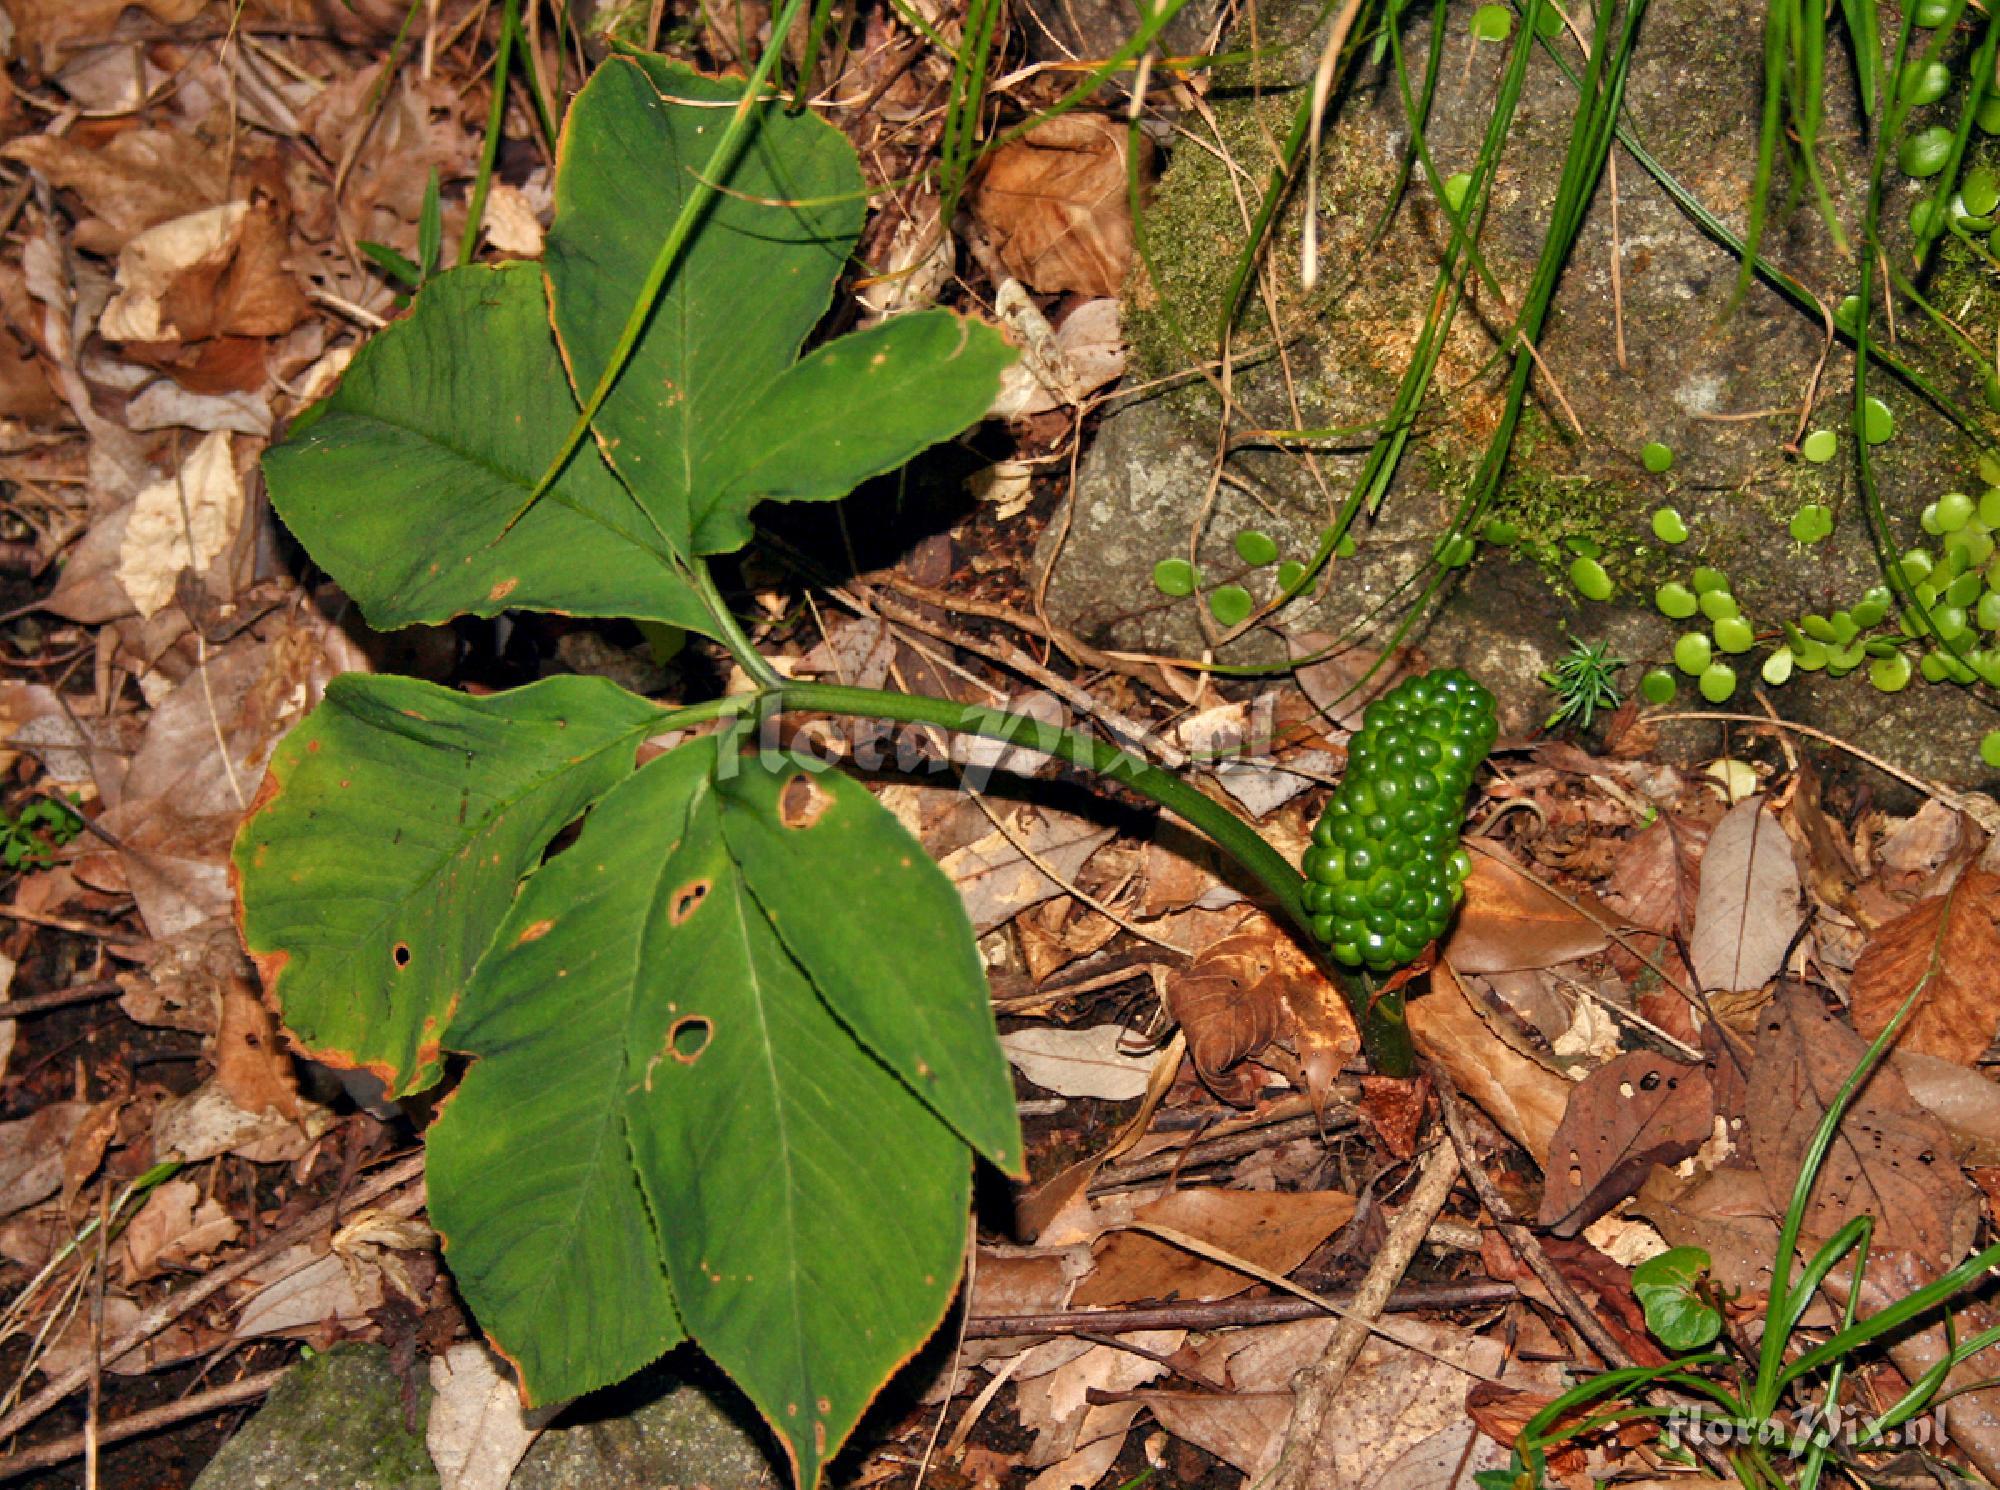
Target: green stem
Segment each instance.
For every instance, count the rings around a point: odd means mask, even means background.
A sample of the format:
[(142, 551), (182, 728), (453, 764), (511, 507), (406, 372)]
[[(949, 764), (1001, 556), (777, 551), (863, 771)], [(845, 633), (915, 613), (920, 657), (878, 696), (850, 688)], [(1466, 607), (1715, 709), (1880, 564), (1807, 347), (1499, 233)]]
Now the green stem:
[(781, 687), (784, 681), (753, 644), (720, 594), (707, 563), (698, 558), (687, 562), (687, 572), (717, 627), (717, 637), (761, 691), (770, 691)]
[(1054, 755), (1138, 792), (1206, 835), (1256, 879), (1351, 1005), (1370, 1063), (1379, 1074), (1401, 1076), (1413, 1072), (1414, 1060), (1400, 992), (1382, 996), (1373, 978), (1335, 963), (1315, 936), (1300, 898), (1304, 877), (1246, 822), (1176, 777), (1119, 748), (1033, 718), (945, 700), (854, 687), (782, 681), (759, 697), (783, 708), (906, 721), (989, 738)]
[(504, 123), (507, 88), (518, 21), (520, 0), (505, 0), (493, 72), (493, 90), (485, 137), (459, 249), (458, 265), (462, 267), (471, 263), (476, 250)]

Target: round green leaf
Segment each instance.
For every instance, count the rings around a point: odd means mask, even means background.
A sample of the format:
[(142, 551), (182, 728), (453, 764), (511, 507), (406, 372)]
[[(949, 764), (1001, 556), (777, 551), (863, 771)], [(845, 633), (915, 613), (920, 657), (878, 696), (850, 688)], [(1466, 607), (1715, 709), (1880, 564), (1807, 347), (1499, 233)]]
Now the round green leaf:
[(1968, 212), (1979, 217), (1991, 216), (2000, 206), (2000, 179), (1990, 167), (1979, 166), (1965, 173), (1960, 184), (1961, 199)]
[(1593, 601), (1607, 601), (1613, 593), (1613, 585), (1606, 571), (1596, 559), (1578, 556), (1570, 565), (1569, 574), (1571, 582), (1584, 597)]
[(1653, 474), (1663, 474), (1670, 470), (1674, 463), (1674, 454), (1670, 447), (1658, 441), (1646, 443), (1640, 453), (1641, 462), (1645, 470)]
[(1253, 529), (1246, 529), (1237, 533), (1234, 540), (1234, 548), (1239, 558), (1246, 564), (1256, 567), (1267, 566), (1276, 562), (1279, 552), (1277, 544), (1267, 533)]
[(1471, 33), (1475, 40), (1483, 42), (1503, 42), (1511, 35), (1513, 21), (1512, 12), (1507, 6), (1499, 4), (1483, 4), (1475, 11), (1471, 20)]
[(1942, 497), (1935, 503), (1937, 524), (1943, 533), (1954, 533), (1965, 527), (1975, 512), (1975, 502), (1967, 494), (1953, 492)]
[(1698, 566), (1691, 575), (1691, 583), (1695, 592), (1700, 594), (1715, 590), (1725, 590), (1729, 588), (1728, 576), (1718, 569), (1707, 566)]
[(1483, 531), (1484, 538), (1487, 543), (1497, 546), (1510, 546), (1517, 542), (1520, 535), (1518, 525), (1508, 520), (1496, 518), (1487, 521)]
[(1910, 683), (1912, 669), (1908, 657), (1898, 651), (1893, 657), (1875, 659), (1870, 662), (1869, 675), (1871, 683), (1879, 690), (1892, 693), (1900, 691)]
[(1870, 445), (1882, 444), (1892, 438), (1895, 432), (1895, 418), (1888, 406), (1879, 398), (1869, 394), (1864, 401), (1863, 438)]
[(1915, 131), (1904, 140), (1898, 151), (1898, 163), (1903, 172), (1911, 177), (1926, 178), (1939, 173), (1948, 161), (1953, 144), (1953, 132), (1945, 126), (1937, 125)]
[(1816, 543), (1831, 535), (1834, 525), (1832, 510), (1827, 505), (1816, 503), (1809, 503), (1800, 507), (1791, 519), (1788, 530), (1793, 539), (1802, 543)]
[(1658, 587), (1655, 596), (1656, 607), (1668, 618), (1678, 620), (1688, 619), (1697, 613), (1699, 602), (1697, 596), (1686, 587), (1676, 582), (1669, 582)]
[(1684, 542), (1690, 536), (1687, 527), (1679, 512), (1669, 507), (1662, 507), (1653, 512), (1651, 520), (1652, 532), (1662, 542), (1677, 544)]
[(1471, 185), (1471, 176), (1467, 173), (1460, 172), (1445, 178), (1442, 184), (1444, 202), (1450, 211), (1455, 214), (1461, 210)]
[(1943, 62), (1933, 59), (1925, 61), (1912, 61), (1904, 67), (1899, 79), (1898, 94), (1901, 101), (1914, 107), (1920, 107), (1936, 101), (1948, 91), (1951, 79), (1950, 70)]
[(1824, 464), (1832, 460), (1837, 451), (1838, 439), (1833, 430), (1819, 429), (1808, 434), (1801, 445), (1801, 453), (1807, 460), (1817, 464)]
[(1712, 645), (1708, 636), (1702, 633), (1692, 632), (1683, 634), (1676, 642), (1673, 651), (1673, 660), (1680, 671), (1691, 676), (1699, 676), (1710, 666), (1712, 659)]
[(1716, 620), (1713, 628), (1716, 643), (1724, 653), (1739, 654), (1749, 651), (1754, 643), (1754, 633), (1749, 623), (1737, 615)]
[(1983, 762), (1990, 768), (2000, 769), (2000, 730), (1986, 732), (1982, 737), (1979, 748), (1979, 753)]
[(1781, 686), (1789, 680), (1794, 670), (1795, 656), (1790, 646), (1779, 646), (1766, 657), (1760, 669), (1760, 674), (1766, 685)]
[(1726, 590), (1709, 590), (1701, 594), (1698, 603), (1702, 614), (1712, 622), (1737, 617), (1740, 613), (1740, 607), (1732, 593)]
[(1732, 668), (1720, 662), (1712, 662), (1700, 675), (1698, 682), (1700, 692), (1707, 701), (1716, 704), (1727, 702), (1733, 695), (1737, 682), (1737, 676)]
[(1648, 671), (1642, 678), (1640, 688), (1641, 695), (1647, 702), (1657, 706), (1669, 704), (1676, 694), (1676, 685), (1673, 674), (1664, 669), (1655, 668)]
[(1290, 592), (1296, 589), (1305, 577), (1306, 569), (1302, 563), (1294, 560), (1287, 560), (1280, 564), (1277, 573), (1278, 582), (1282, 590)]
[(1153, 570), (1153, 584), (1162, 594), (1178, 598), (1191, 595), (1196, 588), (1197, 576), (1194, 567), (1185, 558), (1169, 557), (1157, 562)]
[(1254, 603), (1248, 591), (1239, 585), (1230, 584), (1217, 587), (1208, 597), (1209, 608), (1216, 621), (1224, 626), (1233, 626), (1247, 619), (1254, 609)]
[(1676, 1247), (1634, 1267), (1631, 1282), (1633, 1293), (1643, 1306), (1648, 1328), (1673, 1352), (1695, 1351), (1717, 1339), (1723, 1324), (1721, 1313), (1702, 1298), (1698, 1285), (1711, 1266), (1709, 1254), (1699, 1247)]

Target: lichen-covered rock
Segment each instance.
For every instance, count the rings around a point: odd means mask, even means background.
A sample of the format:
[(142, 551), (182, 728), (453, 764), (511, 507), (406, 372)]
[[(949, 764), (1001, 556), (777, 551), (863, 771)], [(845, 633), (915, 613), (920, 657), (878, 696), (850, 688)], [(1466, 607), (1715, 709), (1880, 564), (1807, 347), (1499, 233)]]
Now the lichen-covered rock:
[[(1427, 614), (1418, 638), (1430, 664), (1466, 666), (1494, 688), (1509, 732), (1539, 724), (1553, 706), (1537, 677), (1578, 636), (1645, 665), (1665, 661), (1682, 629), (1653, 609), (1654, 587), (1704, 564), (1724, 571), (1759, 643), (1732, 661), (1741, 680), (1732, 707), (1756, 709), (1750, 688), (1784, 621), (1853, 604), (1881, 578), (1848, 433), (1853, 361), (1840, 347), (1821, 366), (1826, 327), (1757, 283), (1739, 297), (1736, 257), (1705, 234), (1628, 152), (1617, 149), (1617, 192), (1605, 181), (1595, 196), (1537, 345), (1541, 366), (1493, 508), (1520, 532), (1508, 547), (1485, 546)], [(1420, 174), (1384, 222), (1410, 133), (1387, 65), (1360, 70), (1322, 141), (1318, 199), (1319, 282), (1301, 283), (1306, 192), (1293, 192), (1230, 344), (1232, 420), (1224, 441), (1215, 368), (1110, 412), (1080, 470), (1070, 523), (1045, 540), (1051, 614), (1091, 640), (1137, 650), (1198, 657), (1220, 632), (1193, 598), (1170, 601), (1150, 583), (1156, 560), (1193, 551), (1204, 587), (1241, 583), (1260, 601), (1278, 591), (1274, 569), (1248, 569), (1231, 547), (1244, 526), (1271, 533), (1286, 559), (1304, 559), (1351, 491), (1432, 303), (1447, 226)], [(1359, 550), (1278, 619), (1289, 630), (1343, 634), (1372, 621), (1366, 645), (1379, 646), (1423, 587), (1422, 572), (1498, 424), (1512, 320), (1546, 233), (1577, 94), (1545, 54), (1535, 55), (1507, 142), (1480, 248), (1483, 264), (1444, 343), (1436, 376), (1384, 501), (1355, 527)], [(1246, 226), (1242, 197), (1263, 181), (1320, 49), (1316, 5), (1260, 6), (1260, 60), (1216, 80), (1205, 119), (1185, 121), (1204, 141), (1178, 147), (1144, 225), (1149, 261), (1126, 297), (1136, 383), (1189, 372), (1216, 355), (1216, 331)], [(1762, 83), (1761, 52), (1740, 42), (1758, 18), (1739, 0), (1689, 0), (1648, 10), (1625, 96), (1636, 135), (1679, 184), (1739, 231), (1752, 182)], [(1899, 695), (1877, 692), (1863, 667), (1843, 679), (1799, 676), (1771, 695), (1781, 715), (1820, 725), (1924, 774), (1961, 785), (1989, 777), (1976, 752), (1992, 711), (1963, 688), (1916, 683)], [(1950, 421), (1876, 366), (1868, 385), (1894, 409), (1898, 434), (1872, 454), (1895, 550), (1920, 542), (1918, 511), (1946, 491), (1979, 491), (1976, 448)], [(1469, 0), (1448, 6), (1441, 78), (1426, 140), (1441, 175), (1472, 169), (1509, 48), (1472, 39)], [(1781, 167), (1763, 253), (1834, 305), (1856, 272), (1808, 199), (1790, 207)], [(1987, 421), (1979, 375), (1911, 305), (1898, 307), (1899, 352), (1937, 381), (1967, 418)], [(1866, 164), (1845, 65), (1831, 67), (1824, 156), (1852, 237)], [(1989, 342), (1999, 300), (1984, 273), (1951, 251), (1932, 270), (1932, 295)], [(1614, 589), (1608, 602), (1585, 601), (1567, 575), (1578, 547), (1595, 553)], [(1217, 656), (1223, 662), (1282, 660), (1282, 640), (1255, 628)], [(1806, 502), (1833, 510), (1832, 536), (1804, 547), (1786, 529)], [(1838, 432), (1838, 454), (1826, 465), (1801, 459), (1792, 442), (1819, 427)], [(1662, 505), (1677, 509), (1690, 533), (1679, 545), (1655, 538), (1649, 518)], [(1918, 186), (1895, 176), (1884, 212), (1900, 234)], [(1715, 748), (1716, 727), (1684, 727), (1667, 742), (1691, 754)], [(1286, 450), (1257, 430), (1348, 431)], [(1403, 36), (1411, 68), (1422, 69), (1428, 21)], [(1673, 451), (1670, 470), (1649, 472), (1639, 454), (1652, 441)], [(1683, 700), (1707, 706), (1684, 677)]]
[[(382, 1346), (345, 1343), (296, 1366), (248, 1423), (225, 1445), (195, 1481), (195, 1490), (436, 1490), (440, 1483), (425, 1447), (425, 1427), (431, 1393), (428, 1382), (417, 1382), (410, 1397)], [(406, 1413), (406, 1400), (414, 1408), (414, 1422)]]

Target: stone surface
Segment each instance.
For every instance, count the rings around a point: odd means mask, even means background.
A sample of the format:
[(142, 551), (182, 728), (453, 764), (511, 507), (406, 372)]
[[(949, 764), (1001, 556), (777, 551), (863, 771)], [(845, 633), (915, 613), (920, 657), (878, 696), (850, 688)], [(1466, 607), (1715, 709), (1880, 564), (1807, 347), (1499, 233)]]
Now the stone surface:
[(648, 1490), (779, 1490), (790, 1482), (766, 1452), (768, 1442), (749, 1403), (726, 1387), (678, 1380), (663, 1369), (655, 1369), (625, 1385), (570, 1408), (535, 1442), (510, 1483), (510, 1490), (601, 1490), (605, 1487), (644, 1487)]
[[(562, 1408), (536, 1440), (509, 1481), (509, 1490), (603, 1490), (607, 1487), (644, 1487), (650, 1490), (779, 1490), (790, 1482), (752, 1407), (712, 1370), (676, 1357), (623, 1384)], [(404, 1385), (381, 1346), (355, 1343), (338, 1346), (296, 1367), (198, 1477), (195, 1490), (437, 1490), (441, 1482), (424, 1446), (433, 1391), (419, 1372), (413, 1428), (405, 1418)]]
[(375, 1345), (343, 1344), (298, 1365), (271, 1394), (265, 1404), (221, 1450), (197, 1478), (194, 1490), (437, 1490), (439, 1480), (425, 1449), (425, 1424), (431, 1393), (427, 1382), (417, 1382), (413, 1421), (405, 1417), (405, 1384), (390, 1365), (387, 1350)]
[[(1646, 664), (1665, 660), (1682, 628), (1652, 609), (1653, 587), (1705, 563), (1724, 570), (1763, 642), (1738, 662), (1737, 710), (1756, 710), (1750, 686), (1782, 620), (1853, 604), (1880, 575), (1848, 436), (1852, 359), (1838, 349), (1819, 373), (1824, 328), (1758, 284), (1737, 300), (1737, 261), (1693, 223), (1627, 151), (1616, 150), (1621, 317), (1613, 315), (1611, 189), (1599, 188), (1538, 343), (1542, 366), (1492, 513), (1517, 521), (1526, 541), (1514, 552), (1486, 548), (1423, 619), (1418, 639), (1428, 661), (1474, 666), (1497, 691), (1510, 730), (1537, 724), (1553, 705), (1536, 676), (1578, 636)], [(1168, 393), (1133, 399), (1106, 416), (1078, 477), (1071, 520), (1044, 540), (1052, 615), (1090, 639), (1132, 649), (1195, 656), (1215, 637), (1194, 600), (1167, 601), (1150, 583), (1154, 562), (1194, 549), (1206, 583), (1243, 582), (1260, 601), (1277, 590), (1273, 570), (1246, 571), (1230, 545), (1245, 525), (1271, 532), (1286, 558), (1304, 558), (1353, 486), (1369, 435), (1281, 451), (1255, 430), (1362, 428), (1386, 414), (1431, 298), (1445, 230), (1420, 180), (1376, 237), (1408, 136), (1391, 76), (1382, 68), (1358, 77), (1321, 146), (1318, 284), (1300, 283), (1305, 193), (1295, 192), (1268, 255), (1268, 291), (1252, 295), (1234, 338), (1228, 456), (1217, 476), (1221, 404), (1210, 381), (1183, 375)], [(1338, 633), (1374, 621), (1365, 645), (1379, 646), (1422, 585), (1431, 545), (1469, 483), (1502, 408), (1498, 350), (1541, 245), (1569, 131), (1573, 92), (1545, 56), (1536, 56), (1508, 141), (1480, 249), (1496, 286), (1474, 286), (1446, 341), (1437, 375), (1384, 503), (1355, 528), (1360, 550), (1277, 620), (1287, 630)], [(1150, 268), (1127, 293), (1136, 382), (1186, 373), (1214, 349), (1213, 333), (1246, 219), (1218, 147), (1261, 174), (1292, 113), (1317, 49), (1306, 4), (1259, 7), (1265, 59), (1210, 90), (1213, 133), (1176, 151), (1147, 221)], [(1758, 15), (1742, 0), (1689, 0), (1650, 8), (1635, 55), (1626, 101), (1638, 136), (1680, 184), (1740, 230), (1753, 169), (1761, 80)], [(1965, 689), (1916, 683), (1899, 696), (1878, 693), (1862, 671), (1841, 680), (1799, 677), (1771, 697), (1783, 716), (1817, 724), (1928, 776), (1963, 785), (1988, 778), (1975, 746), (1995, 716)], [(1897, 414), (1898, 437), (1874, 451), (1876, 478), (1895, 550), (1921, 542), (1917, 512), (1947, 490), (1979, 491), (1975, 448), (1942, 415), (1876, 368), (1869, 380)], [(1428, 145), (1442, 175), (1472, 168), (1508, 48), (1470, 40), (1470, 3), (1452, 4)], [(1782, 169), (1763, 252), (1832, 303), (1849, 289), (1853, 270), (1809, 201), (1788, 211)], [(1913, 306), (1899, 308), (1900, 347), (1972, 418), (1986, 422), (1977, 372), (1952, 354)], [(1929, 283), (1977, 337), (1990, 335), (1996, 300), (1982, 277), (1946, 254)], [(1829, 176), (1855, 193), (1865, 178), (1843, 66), (1826, 127)], [(1608, 604), (1585, 602), (1567, 580), (1568, 539), (1597, 543), (1618, 592)], [(1809, 427), (1840, 431), (1840, 456), (1818, 467), (1789, 452), (1809, 389), (1818, 393)], [(1834, 508), (1834, 536), (1804, 550), (1785, 531), (1791, 514), (1809, 500)], [(1286, 655), (1280, 636), (1253, 629), (1217, 660), (1268, 662)], [(1678, 509), (1692, 536), (1678, 547), (1654, 539), (1648, 518), (1662, 504)], [(1917, 186), (1894, 175), (1884, 215), (1900, 234)], [(1675, 451), (1672, 471), (1648, 474), (1638, 450), (1655, 439)], [(1685, 753), (1713, 752), (1720, 736), (1704, 725), (1676, 737)], [(1420, 25), (1404, 38), (1412, 67), (1421, 67), (1428, 34)], [(1708, 708), (1683, 678), (1686, 707)]]

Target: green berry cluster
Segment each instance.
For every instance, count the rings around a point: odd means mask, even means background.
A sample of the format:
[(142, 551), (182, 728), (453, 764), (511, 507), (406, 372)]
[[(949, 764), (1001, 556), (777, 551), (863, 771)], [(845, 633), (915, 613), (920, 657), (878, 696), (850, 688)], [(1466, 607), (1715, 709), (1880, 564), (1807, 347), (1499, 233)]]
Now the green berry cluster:
[(1471, 864), (1458, 841), (1473, 771), (1490, 749), (1497, 734), (1493, 695), (1462, 671), (1450, 668), (1407, 680), (1367, 707), (1361, 729), (1350, 743), (1346, 774), (1315, 826), (1313, 844), (1303, 857), (1307, 882), (1301, 896), (1316, 934), (1343, 964), (1385, 972), (1411, 961), (1442, 932), (1461, 894)]

